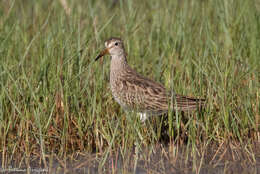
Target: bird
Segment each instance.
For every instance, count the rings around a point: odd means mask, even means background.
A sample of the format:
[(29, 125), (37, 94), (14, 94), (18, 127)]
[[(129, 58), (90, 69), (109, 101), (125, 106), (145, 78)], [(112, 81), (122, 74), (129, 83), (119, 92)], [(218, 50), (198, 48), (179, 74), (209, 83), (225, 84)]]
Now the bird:
[(112, 92), (113, 97), (120, 105), (124, 110), (129, 111), (135, 111), (139, 116), (142, 123), (149, 117), (155, 115), (162, 115), (168, 113), (169, 109), (176, 111), (185, 112), (195, 111), (194, 110), (202, 108), (205, 104), (205, 99), (195, 98), (181, 95), (177, 94), (173, 91), (168, 91), (162, 84), (141, 75), (136, 71), (130, 67), (127, 61), (127, 55), (124, 46), (123, 39), (116, 37), (111, 37), (105, 41), (105, 49), (99, 53), (95, 60), (96, 61), (105, 55), (109, 54), (111, 58), (110, 69), (110, 88)]

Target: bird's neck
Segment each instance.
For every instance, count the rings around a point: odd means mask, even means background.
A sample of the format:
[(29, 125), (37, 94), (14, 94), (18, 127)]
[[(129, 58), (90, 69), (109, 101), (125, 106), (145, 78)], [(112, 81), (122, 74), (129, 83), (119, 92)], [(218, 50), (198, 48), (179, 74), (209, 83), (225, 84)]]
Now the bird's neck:
[(115, 80), (117, 79), (118, 75), (122, 74), (122, 73), (126, 68), (128, 66), (126, 56), (127, 55), (123, 54), (121, 55), (113, 55), (111, 56), (110, 73), (110, 81), (114, 79)]
[(123, 69), (127, 66), (127, 62), (126, 55), (124, 54), (120, 54), (122, 55), (113, 55), (111, 56), (111, 60), (110, 71), (119, 71)]

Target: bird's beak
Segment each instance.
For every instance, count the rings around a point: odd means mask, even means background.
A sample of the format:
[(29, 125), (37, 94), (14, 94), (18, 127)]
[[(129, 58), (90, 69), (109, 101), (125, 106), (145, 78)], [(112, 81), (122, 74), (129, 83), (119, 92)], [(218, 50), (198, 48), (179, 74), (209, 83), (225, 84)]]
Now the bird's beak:
[(95, 59), (96, 62), (99, 58), (100, 58), (109, 53), (108, 48), (107, 48), (102, 51), (100, 53)]

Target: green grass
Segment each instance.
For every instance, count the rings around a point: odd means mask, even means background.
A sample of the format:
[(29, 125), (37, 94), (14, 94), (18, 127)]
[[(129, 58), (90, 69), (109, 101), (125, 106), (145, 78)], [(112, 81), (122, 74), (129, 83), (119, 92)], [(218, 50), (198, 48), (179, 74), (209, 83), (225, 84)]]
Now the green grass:
[[(187, 147), (187, 153), (196, 153), (197, 146), (201, 144), (220, 144), (224, 142), (239, 142), (242, 146), (259, 140), (260, 120), (259, 116), (260, 106), (259, 100), (260, 78), (260, 14), (258, 1), (247, 0), (227, 1), (202, 0), (198, 1), (155, 1), (120, 0), (113, 5), (112, 1), (67, 1), (72, 13), (67, 15), (59, 0), (19, 1), (0, 1), (0, 137), (1, 167), (7, 167), (12, 160), (21, 163), (34, 156), (40, 157), (45, 165), (51, 155), (55, 154), (58, 158), (63, 159), (81, 152), (100, 154), (102, 161), (99, 165), (100, 171), (109, 154), (119, 149), (122, 155), (127, 154), (128, 149), (135, 149), (141, 154), (143, 147), (152, 148), (159, 143), (166, 144), (171, 143), (175, 144), (184, 143)], [(205, 111), (200, 114), (196, 113), (187, 118), (177, 115), (170, 114), (167, 121), (157, 117), (153, 117), (143, 125), (135, 115), (126, 114), (113, 99), (109, 87), (109, 56), (105, 57), (99, 62), (94, 62), (94, 58), (104, 46), (104, 41), (111, 36), (123, 37), (128, 57), (129, 64), (140, 73), (166, 85), (168, 89), (174, 88), (176, 93), (207, 98), (207, 105)]]

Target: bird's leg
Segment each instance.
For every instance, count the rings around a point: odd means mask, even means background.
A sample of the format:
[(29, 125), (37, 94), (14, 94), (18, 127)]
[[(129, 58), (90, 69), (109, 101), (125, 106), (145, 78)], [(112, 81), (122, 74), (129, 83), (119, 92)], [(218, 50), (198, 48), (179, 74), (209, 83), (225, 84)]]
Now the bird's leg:
[(142, 123), (145, 122), (145, 121), (148, 117), (147, 113), (138, 113), (139, 116)]

